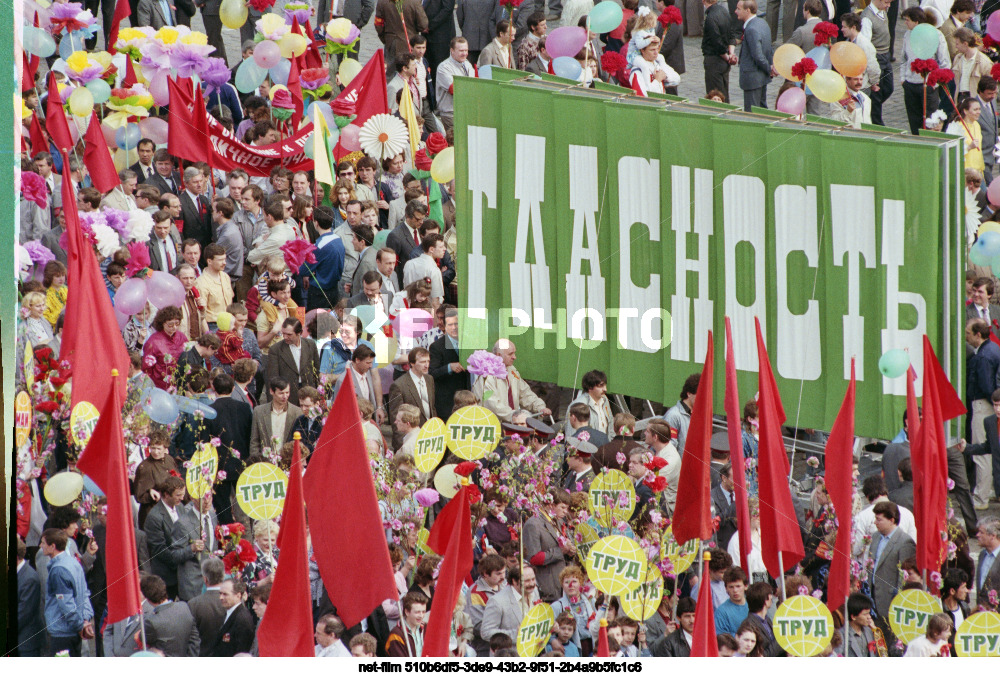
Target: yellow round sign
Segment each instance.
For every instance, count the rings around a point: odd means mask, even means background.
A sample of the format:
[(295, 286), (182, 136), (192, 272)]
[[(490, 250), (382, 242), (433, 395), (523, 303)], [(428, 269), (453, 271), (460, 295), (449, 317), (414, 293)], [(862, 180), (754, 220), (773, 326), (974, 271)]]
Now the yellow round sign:
[(417, 438), (414, 450), (414, 457), (417, 470), (424, 473), (429, 473), (435, 469), (444, 456), (447, 439), (447, 430), (443, 421), (436, 417), (430, 419), (422, 426)]
[(658, 566), (650, 565), (644, 582), (634, 590), (624, 594), (619, 597), (621, 608), (627, 616), (640, 622), (644, 622), (653, 616), (660, 604), (664, 591), (663, 578)]
[(15, 445), (19, 448), (27, 442), (30, 434), (32, 423), (32, 407), (30, 397), (26, 391), (21, 391), (16, 395), (14, 408), (15, 418)]
[(889, 610), (889, 620), (892, 630), (900, 640), (907, 644), (917, 638), (926, 634), (926, 629), (931, 616), (941, 611), (940, 601), (926, 591), (915, 589), (903, 590), (892, 600)]
[(832, 616), (826, 605), (816, 598), (806, 595), (797, 595), (788, 598), (776, 611), (773, 623), (774, 634), (780, 646), (793, 656), (810, 657), (820, 653), (830, 644), (834, 628)]
[(1000, 657), (1000, 612), (985, 611), (973, 614), (964, 620), (958, 629), (955, 638), (955, 644), (956, 654), (961, 657)]
[(667, 527), (661, 538), (661, 557), (670, 560), (673, 566), (673, 572), (676, 576), (686, 571), (692, 564), (697, 557), (699, 542), (697, 538), (688, 541), (682, 546), (678, 544), (672, 533), (672, 527)]
[(35, 380), (34, 355), (33, 347), (30, 340), (26, 340), (25, 343), (23, 358), (23, 370), (25, 382), (25, 387), (28, 392), (32, 391)]
[(552, 607), (546, 603), (541, 603), (532, 607), (524, 616), (518, 632), (516, 647), (518, 655), (522, 657), (535, 657), (539, 655), (548, 642), (555, 617)]
[(283, 470), (273, 464), (261, 462), (252, 465), (245, 469), (237, 483), (237, 500), (239, 505), (250, 518), (255, 520), (276, 518), (281, 513), (286, 495), (287, 483), (287, 476)]
[(427, 546), (427, 541), (429, 537), (429, 530), (425, 528), (421, 528), (418, 532), (418, 537), (416, 547), (417, 552), (424, 555), (433, 555), (437, 554)]
[(88, 401), (83, 401), (76, 404), (76, 406), (72, 409), (70, 417), (70, 431), (72, 440), (75, 445), (81, 449), (85, 448), (95, 428), (99, 417), (99, 413), (96, 407)]
[(590, 578), (598, 589), (609, 595), (622, 595), (637, 588), (646, 580), (648, 563), (647, 555), (635, 541), (621, 535), (611, 535), (601, 539), (590, 550), (586, 558), (586, 568)]
[(632, 516), (636, 503), (636, 495), (633, 482), (626, 474), (618, 470), (610, 470), (600, 474), (592, 481), (588, 494), (589, 510), (599, 524), (607, 528), (613, 528), (616, 522), (628, 521)]
[(218, 469), (218, 454), (216, 448), (208, 443), (204, 443), (199, 450), (192, 455), (186, 474), (186, 484), (189, 495), (193, 498), (200, 499), (207, 493), (211, 492)]
[(600, 535), (594, 527), (587, 523), (579, 523), (575, 528), (577, 554), (581, 560), (586, 560), (587, 555), (591, 547), (600, 539)]
[(456, 455), (465, 460), (476, 460), (495, 450), (500, 439), (500, 423), (495, 414), (487, 408), (480, 406), (467, 406), (459, 409), (452, 413), (447, 422), (447, 447)]

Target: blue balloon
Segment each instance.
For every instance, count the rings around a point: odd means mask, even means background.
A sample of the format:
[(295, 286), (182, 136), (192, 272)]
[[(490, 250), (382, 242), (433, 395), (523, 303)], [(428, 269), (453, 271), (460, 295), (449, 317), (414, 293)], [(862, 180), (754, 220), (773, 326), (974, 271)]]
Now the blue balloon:
[(918, 59), (929, 59), (934, 58), (937, 53), (940, 44), (939, 37), (940, 33), (932, 24), (919, 24), (910, 32), (909, 37), (910, 47), (914, 56)]
[(111, 88), (106, 81), (100, 79), (96, 79), (86, 84), (86, 87), (92, 94), (95, 104), (101, 104), (105, 102), (110, 98)]
[(175, 404), (177, 409), (181, 412), (191, 414), (200, 411), (206, 419), (214, 419), (217, 415), (217, 411), (207, 403), (191, 398), (178, 395), (174, 395)]
[(138, 124), (130, 123), (116, 130), (115, 135), (116, 144), (119, 148), (124, 150), (129, 149), (135, 149), (142, 136)]
[(479, 79), (489, 80), (492, 79), (492, 65), (485, 65), (479, 68), (478, 75)]
[(237, 90), (243, 93), (250, 93), (257, 89), (267, 76), (267, 70), (257, 65), (252, 58), (248, 58), (241, 63), (236, 72), (235, 81)]
[(552, 62), (553, 71), (557, 76), (573, 80), (577, 80), (582, 72), (582, 67), (576, 59), (568, 56), (556, 57)]
[(280, 62), (269, 70), (270, 77), (273, 84), (287, 85), (291, 64), (290, 60), (286, 58), (282, 58)]
[(149, 399), (145, 402), (143, 407), (145, 411), (153, 421), (165, 425), (172, 425), (176, 420), (179, 413), (178, 407), (174, 397), (162, 389), (156, 388), (150, 394)]
[(97, 496), (104, 496), (103, 492), (89, 476), (84, 475), (84, 490), (85, 490)]
[(820, 47), (816, 47), (806, 53), (806, 57), (811, 59), (815, 62), (818, 69), (831, 69), (832, 67), (829, 48), (821, 46)]
[(623, 19), (623, 11), (621, 6), (611, 0), (606, 0), (593, 7), (589, 14), (590, 30), (595, 33), (607, 33), (612, 31), (620, 25)]
[(25, 25), (22, 41), (25, 50), (28, 54), (42, 58), (47, 58), (56, 52), (56, 44), (53, 38), (45, 31), (39, 28)]
[(131, 657), (161, 657), (158, 654), (150, 651), (142, 650), (131, 654)]
[(75, 31), (63, 36), (59, 44), (59, 56), (64, 59), (69, 58), (74, 51), (83, 51), (86, 49), (84, 44), (85, 34), (83, 31)]
[(975, 245), (987, 259), (993, 259), (1000, 255), (1000, 233), (990, 231), (986, 231), (979, 235)]

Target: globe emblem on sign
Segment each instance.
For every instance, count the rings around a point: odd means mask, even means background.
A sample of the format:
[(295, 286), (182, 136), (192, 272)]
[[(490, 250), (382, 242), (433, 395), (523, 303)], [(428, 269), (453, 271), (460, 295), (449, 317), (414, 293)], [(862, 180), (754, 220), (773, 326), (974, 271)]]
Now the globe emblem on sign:
[(625, 614), (632, 619), (641, 622), (648, 620), (657, 610), (662, 599), (664, 590), (662, 572), (654, 565), (650, 565), (644, 583), (634, 590), (619, 597), (621, 607)]
[(418, 435), (414, 450), (414, 456), (416, 467), (420, 472), (429, 473), (433, 471), (444, 456), (447, 439), (447, 431), (444, 423), (438, 418), (431, 418), (422, 426)]
[(775, 636), (779, 644), (790, 654), (800, 657), (810, 657), (821, 653), (831, 642), (833, 627), (833, 617), (824, 603), (811, 596), (797, 595), (788, 598), (776, 611), (773, 624)]
[(70, 418), (70, 430), (72, 439), (75, 445), (81, 449), (85, 448), (95, 428), (99, 417), (99, 413), (96, 407), (88, 401), (81, 401), (72, 410)]
[(548, 603), (540, 603), (531, 608), (524, 617), (518, 631), (516, 648), (519, 655), (523, 657), (535, 657), (540, 653), (549, 640), (550, 632), (555, 618), (553, 608)]
[(241, 475), (237, 483), (237, 500), (239, 505), (250, 518), (255, 520), (264, 519), (274, 519), (282, 512), (287, 486), (287, 475), (278, 467), (269, 463), (256, 463), (247, 468)]
[(694, 561), (697, 555), (699, 545), (699, 541), (695, 539), (690, 540), (682, 546), (678, 544), (672, 533), (672, 527), (668, 527), (661, 538), (661, 557), (670, 560), (673, 567), (673, 574), (678, 575), (688, 570)]
[(637, 542), (620, 535), (612, 535), (601, 539), (589, 551), (586, 560), (586, 568), (590, 578), (598, 589), (606, 594), (619, 596), (638, 588), (646, 578), (648, 563), (647, 556)]
[(465, 460), (477, 460), (496, 448), (500, 438), (500, 423), (495, 414), (487, 408), (480, 406), (468, 406), (456, 410), (449, 418), (447, 422), (447, 447), (456, 455)]
[(964, 621), (958, 629), (955, 639), (956, 654), (961, 657), (1000, 657), (1000, 613), (994, 612), (979, 612), (971, 615)]
[(927, 626), (931, 616), (940, 611), (940, 601), (930, 594), (922, 590), (912, 589), (900, 592), (891, 602), (888, 620), (893, 631), (900, 640), (907, 644), (920, 636), (925, 635)]
[(618, 470), (610, 470), (597, 476), (591, 484), (588, 494), (588, 500), (590, 512), (602, 527), (609, 528), (615, 527), (615, 522), (624, 522), (631, 518), (635, 508), (636, 496), (633, 481), (625, 474)]

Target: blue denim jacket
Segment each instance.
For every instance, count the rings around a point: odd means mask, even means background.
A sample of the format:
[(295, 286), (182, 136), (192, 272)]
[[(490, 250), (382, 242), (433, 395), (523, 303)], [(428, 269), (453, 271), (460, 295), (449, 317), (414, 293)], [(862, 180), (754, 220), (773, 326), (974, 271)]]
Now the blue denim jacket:
[(82, 629), (85, 622), (93, 619), (93, 611), (82, 566), (74, 557), (66, 552), (61, 552), (48, 563), (48, 571), (44, 614), (48, 633), (55, 637), (65, 637), (77, 635)]

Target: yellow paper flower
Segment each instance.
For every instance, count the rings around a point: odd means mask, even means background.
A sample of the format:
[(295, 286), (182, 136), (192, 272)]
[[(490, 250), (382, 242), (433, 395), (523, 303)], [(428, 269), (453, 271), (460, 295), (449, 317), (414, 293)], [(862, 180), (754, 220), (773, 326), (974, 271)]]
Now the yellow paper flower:
[(179, 32), (176, 28), (164, 26), (160, 28), (154, 35), (153, 37), (161, 42), (165, 45), (175, 44), (179, 37)]
[(273, 13), (268, 13), (263, 16), (261, 20), (262, 35), (272, 35), (286, 26), (284, 17)]
[(197, 31), (193, 31), (180, 39), (181, 42), (185, 44), (196, 45), (207, 45), (207, 34)]
[(106, 70), (110, 66), (112, 62), (112, 58), (111, 54), (106, 51), (101, 51), (90, 54), (91, 58), (102, 66)]
[(80, 72), (86, 69), (89, 65), (89, 61), (88, 54), (83, 51), (74, 51), (70, 57), (66, 59), (66, 64), (73, 72)]
[(352, 26), (352, 22), (346, 18), (337, 18), (328, 23), (326, 32), (328, 37), (334, 39), (346, 39), (350, 34)]

